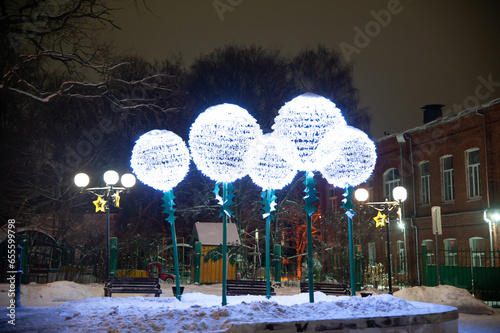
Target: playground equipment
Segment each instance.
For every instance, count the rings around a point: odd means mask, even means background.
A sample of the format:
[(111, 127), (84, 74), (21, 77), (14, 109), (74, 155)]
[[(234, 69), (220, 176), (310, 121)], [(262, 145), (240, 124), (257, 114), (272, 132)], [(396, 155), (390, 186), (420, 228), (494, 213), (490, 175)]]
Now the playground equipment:
[[(170, 274), (165, 272), (163, 264), (159, 262), (152, 262), (146, 266), (146, 272), (147, 276), (151, 278), (156, 276), (154, 276), (156, 272), (157, 278), (158, 277), (165, 282), (171, 284), (173, 284), (175, 280), (174, 276)], [(151, 272), (152, 267), (153, 268), (153, 272)]]

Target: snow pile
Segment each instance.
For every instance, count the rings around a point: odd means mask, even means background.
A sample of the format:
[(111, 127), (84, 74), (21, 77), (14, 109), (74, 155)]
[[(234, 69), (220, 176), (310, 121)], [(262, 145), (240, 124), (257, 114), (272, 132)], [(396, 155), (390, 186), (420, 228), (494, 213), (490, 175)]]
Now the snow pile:
[(76, 332), (87, 332), (93, 329), (105, 331), (120, 331), (129, 330), (154, 331), (165, 326), (175, 332), (200, 330), (213, 332), (224, 331), (235, 325), (248, 323), (267, 322), (299, 321), (386, 316), (411, 315), (451, 311), (453, 307), (417, 302), (408, 302), (390, 295), (382, 295), (365, 298), (342, 296), (328, 296), (320, 292), (315, 292), (315, 303), (309, 303), (309, 295), (305, 293), (292, 296), (276, 296), (268, 300), (263, 296), (228, 296), (228, 306), (221, 307), (221, 297), (199, 293), (188, 293), (182, 296), (182, 302), (173, 297), (165, 297), (159, 298), (138, 296), (125, 298), (91, 298), (66, 303), (62, 305), (53, 307), (55, 322), (63, 322), (61, 329), (68, 326)]
[(413, 287), (400, 290), (394, 293), (394, 296), (401, 298), (407, 301), (413, 301), (426, 302), (453, 306), (457, 308), (460, 313), (495, 315), (496, 311), (482, 301), (475, 298), (466, 290), (446, 285), (441, 285), (438, 287)]
[(68, 281), (59, 281), (46, 284), (41, 284), (31, 283), (28, 285), (21, 285), (21, 304), (43, 305), (47, 305), (48, 302), (55, 304), (71, 301), (84, 299), (86, 298), (104, 296), (103, 285), (94, 283), (92, 284), (79, 284)]

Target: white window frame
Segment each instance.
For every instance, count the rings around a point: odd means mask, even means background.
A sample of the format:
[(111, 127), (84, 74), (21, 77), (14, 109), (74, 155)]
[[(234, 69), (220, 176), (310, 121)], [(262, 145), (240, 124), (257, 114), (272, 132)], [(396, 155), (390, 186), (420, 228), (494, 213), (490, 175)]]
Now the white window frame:
[[(431, 203), (431, 199), (430, 194), (431, 196), (430, 187), (430, 178), (429, 161), (423, 161), (419, 163), (420, 181), (420, 194), (421, 204), (424, 205), (428, 205)], [(427, 174), (424, 174), (423, 170), (422, 170), (424, 165), (427, 165)]]
[[(396, 168), (391, 168), (385, 171), (383, 176), (384, 184), (384, 198), (386, 198), (390, 201), (393, 201), (393, 189), (398, 186), (400, 186), (400, 174), (398, 169)], [(392, 179), (387, 179), (390, 178)]]
[(433, 251), (431, 252), (427, 251), (427, 264), (430, 265), (435, 265), (434, 258), (434, 252), (435, 248), (433, 246), (433, 240), (431, 239), (426, 239), (422, 241), (422, 245), (425, 245), (428, 251), (430, 249)]
[[(480, 180), (480, 167), (479, 152), (479, 148), (474, 148), (466, 151), (467, 188), (468, 198), (471, 199), (476, 199), (481, 197)], [(476, 163), (470, 163), (470, 157), (471, 153), (476, 153), (478, 154), (477, 158), (478, 162)]]
[[(442, 186), (443, 202), (453, 202), (455, 199), (454, 194), (454, 190), (453, 159), (453, 155), (445, 155), (441, 157)], [(445, 160), (451, 157), (452, 167), (445, 170)]]
[(471, 265), (474, 267), (484, 267), (485, 265), (485, 253), (484, 251), (485, 247), (484, 242), (484, 238), (480, 237), (473, 237), (469, 238), (469, 245), (471, 253)]

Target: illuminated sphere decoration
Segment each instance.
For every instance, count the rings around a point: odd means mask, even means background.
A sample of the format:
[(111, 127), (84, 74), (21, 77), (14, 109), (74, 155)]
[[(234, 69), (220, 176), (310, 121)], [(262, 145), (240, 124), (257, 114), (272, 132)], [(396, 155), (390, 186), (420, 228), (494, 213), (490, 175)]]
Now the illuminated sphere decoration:
[(227, 103), (217, 105), (210, 107), (200, 114), (191, 127), (189, 135), (189, 144), (192, 158), (198, 169), (209, 178), (218, 182), (225, 182), (229, 183), (243, 177), (247, 174), (247, 169), (245, 164), (244, 157), (252, 141), (263, 134), (256, 120), (244, 109), (236, 105)]
[(346, 126), (346, 122), (341, 113), (334, 103), (328, 99), (312, 93), (306, 93), (294, 98), (288, 102), (279, 110), (272, 128), (276, 134), (285, 137), (294, 142), (298, 149), (300, 158), (296, 166), (298, 170), (307, 171), (314, 171), (318, 169), (315, 159), (315, 152), (320, 141), (328, 131), (336, 127), (342, 126)]
[(375, 145), (363, 131), (350, 126), (345, 126), (333, 130), (327, 133), (319, 145), (317, 153), (318, 162), (322, 174), (329, 183), (340, 188), (345, 188), (349, 186), (356, 186), (366, 181), (373, 172), (377, 158)]
[[(248, 173), (254, 183), (264, 190), (269, 189), (279, 190), (291, 183), (297, 173), (296, 169), (291, 161), (298, 159), (298, 151), (293, 143), (284, 138), (271, 134), (265, 134), (254, 141), (251, 146), (245, 157), (248, 169)], [(283, 142), (288, 142), (288, 144), (283, 144)]]
[(177, 135), (171, 131), (163, 130), (152, 130), (142, 135), (137, 141), (132, 151), (131, 166), (138, 179), (145, 184), (153, 188), (164, 192), (168, 192), (184, 179), (189, 169), (190, 158), (188, 149), (184, 141)]

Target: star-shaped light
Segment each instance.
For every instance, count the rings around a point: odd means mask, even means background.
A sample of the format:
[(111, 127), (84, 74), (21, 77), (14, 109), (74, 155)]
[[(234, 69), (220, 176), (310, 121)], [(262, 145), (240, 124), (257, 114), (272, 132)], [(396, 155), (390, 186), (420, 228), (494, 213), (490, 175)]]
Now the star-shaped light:
[(379, 211), (376, 217), (372, 218), (376, 221), (376, 228), (378, 228), (380, 226), (385, 226), (385, 224), (387, 216)]
[(118, 189), (115, 194), (113, 196), (115, 207), (119, 207), (120, 202), (120, 198), (121, 198), (119, 194), (119, 193)]
[(106, 201), (100, 196), (97, 197), (99, 198), (95, 201), (93, 201), (93, 202), (96, 207), (95, 213), (96, 211), (96, 213), (100, 211), (105, 212), (105, 209), (107, 201)]

